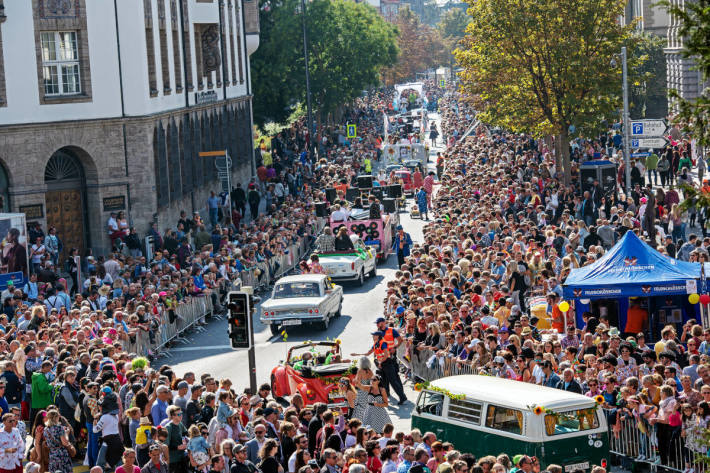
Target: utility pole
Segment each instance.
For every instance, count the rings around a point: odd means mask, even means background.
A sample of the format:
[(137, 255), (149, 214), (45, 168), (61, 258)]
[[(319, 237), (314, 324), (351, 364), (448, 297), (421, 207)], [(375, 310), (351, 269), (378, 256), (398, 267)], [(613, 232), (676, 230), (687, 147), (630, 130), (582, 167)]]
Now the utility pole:
[(630, 128), (629, 107), (628, 88), (627, 65), (627, 49), (624, 45), (621, 50), (623, 84), (623, 147), (625, 170), (626, 194), (629, 195), (631, 191), (630, 153), (629, 145), (630, 143)]
[(306, 98), (307, 102), (307, 128), (309, 135), (309, 157), (312, 161), (314, 158), (312, 151), (314, 149), (315, 131), (313, 126), (310, 83), (309, 62), (309, 57), (307, 36), (306, 13), (306, 7), (305, 0), (301, 0), (302, 23), (304, 52), (305, 70), (306, 90), (307, 94)]

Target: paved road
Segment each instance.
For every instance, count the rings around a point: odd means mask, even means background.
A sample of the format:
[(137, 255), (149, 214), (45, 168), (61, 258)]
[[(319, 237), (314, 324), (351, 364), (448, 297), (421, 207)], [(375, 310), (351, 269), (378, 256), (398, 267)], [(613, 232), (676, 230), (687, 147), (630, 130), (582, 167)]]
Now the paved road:
[[(395, 255), (391, 255), (389, 259), (378, 266), (377, 277), (367, 280), (361, 288), (352, 283), (344, 283), (344, 296), (342, 316), (331, 321), (328, 331), (322, 331), (309, 327), (293, 327), (288, 329), (288, 335), (285, 342), (281, 336), (272, 336), (268, 327), (260, 323), (257, 315), (254, 316), (257, 374), (257, 383), (268, 382), (271, 369), (283, 359), (290, 347), (307, 340), (341, 339), (344, 354), (367, 351), (371, 343), (370, 333), (374, 328), (374, 321), (382, 312), (387, 280), (393, 278), (397, 263)], [(236, 351), (230, 347), (227, 332), (227, 320), (210, 322), (205, 332), (189, 335), (189, 343), (179, 345), (172, 349), (169, 357), (160, 358), (156, 364), (167, 363), (174, 367), (178, 376), (189, 370), (199, 374), (207, 372), (218, 379), (228, 377), (239, 387), (240, 382), (247, 386), (249, 377), (247, 351)], [(391, 406), (390, 411), (393, 421), (398, 429), (407, 429), (413, 403), (408, 403), (402, 406)], [(409, 212), (401, 212), (400, 220), (415, 242), (422, 241), (422, 229), (425, 221), (410, 218)], [(414, 400), (416, 396), (408, 384), (405, 388), (409, 398)], [(431, 151), (434, 156), (440, 147)]]

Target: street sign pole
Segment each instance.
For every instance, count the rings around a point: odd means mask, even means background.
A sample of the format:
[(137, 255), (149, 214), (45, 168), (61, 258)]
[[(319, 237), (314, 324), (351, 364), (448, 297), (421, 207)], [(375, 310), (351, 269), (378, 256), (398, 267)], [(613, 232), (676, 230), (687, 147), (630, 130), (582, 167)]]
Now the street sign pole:
[(628, 89), (627, 66), (627, 50), (625, 46), (621, 50), (622, 61), (623, 89), (623, 142), (625, 170), (626, 194), (630, 196), (631, 188), (630, 156), (629, 143), (629, 104)]

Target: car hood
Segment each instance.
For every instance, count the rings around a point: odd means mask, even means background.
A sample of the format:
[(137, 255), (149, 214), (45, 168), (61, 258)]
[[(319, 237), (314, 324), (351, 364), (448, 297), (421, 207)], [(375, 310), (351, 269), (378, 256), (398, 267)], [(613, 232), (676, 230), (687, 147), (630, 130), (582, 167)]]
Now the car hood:
[(277, 309), (287, 309), (299, 307), (312, 307), (321, 303), (327, 298), (323, 297), (294, 297), (296, 298), (280, 299), (269, 299), (261, 304), (262, 309), (276, 310)]

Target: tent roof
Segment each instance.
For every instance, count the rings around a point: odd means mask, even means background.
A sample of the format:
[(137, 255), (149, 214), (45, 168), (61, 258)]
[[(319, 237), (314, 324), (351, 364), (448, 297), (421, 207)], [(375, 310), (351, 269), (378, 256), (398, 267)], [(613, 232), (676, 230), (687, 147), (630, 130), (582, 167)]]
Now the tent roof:
[(651, 296), (687, 293), (686, 281), (691, 281), (690, 286), (700, 278), (700, 265), (670, 258), (661, 254), (638, 238), (633, 231), (627, 231), (622, 239), (601, 258), (593, 264), (572, 270), (563, 285), (564, 298), (599, 298), (633, 296)]

